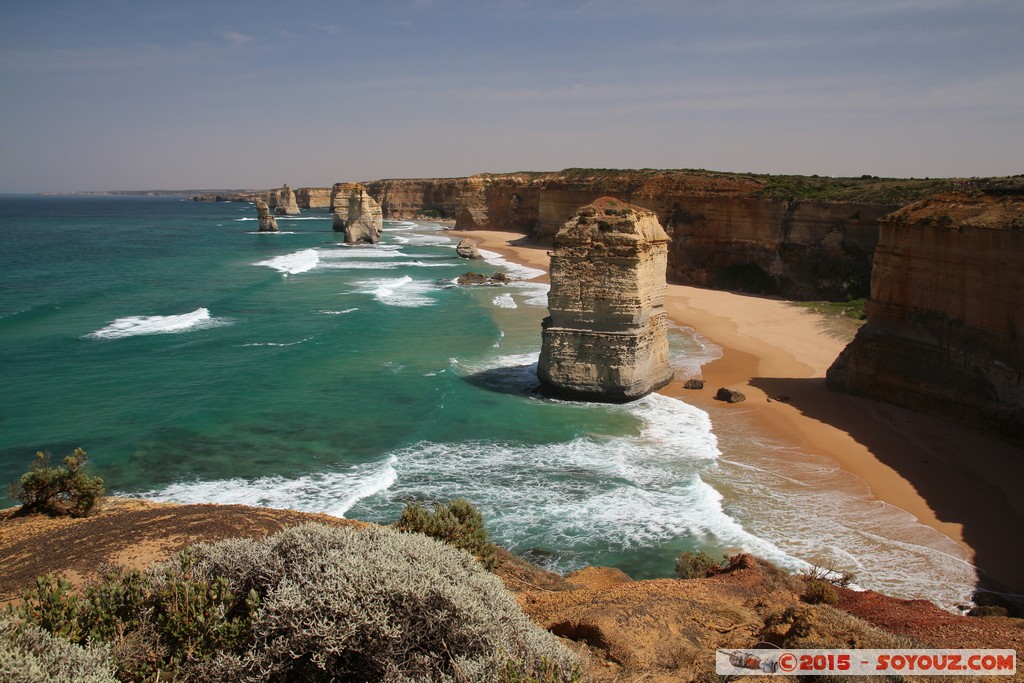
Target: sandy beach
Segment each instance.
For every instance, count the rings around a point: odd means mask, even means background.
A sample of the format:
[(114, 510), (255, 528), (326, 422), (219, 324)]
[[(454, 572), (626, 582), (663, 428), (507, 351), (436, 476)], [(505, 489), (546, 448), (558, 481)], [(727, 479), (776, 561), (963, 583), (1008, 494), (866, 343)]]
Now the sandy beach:
[[(849, 339), (835, 332), (835, 320), (781, 300), (670, 284), (665, 306), (674, 323), (693, 328), (724, 351), (720, 359), (702, 367), (703, 391), (683, 390), (684, 377), (678, 377), (661, 392), (705, 409), (725, 406), (712, 398), (719, 386), (742, 391), (748, 400), (727, 408), (741, 410), (762, 434), (805, 452), (828, 458), (864, 481), (874, 498), (899, 508), (963, 546), (972, 562), (990, 581), (1015, 593), (1024, 594), (1024, 565), (1019, 561), (1024, 521), (1024, 499), (1018, 493), (1024, 476), (1024, 452), (1003, 442), (947, 422), (874, 401), (856, 398), (827, 390), (824, 374)], [(545, 270), (549, 267), (548, 246), (531, 244), (520, 234), (492, 231), (455, 233), (513, 261)]]

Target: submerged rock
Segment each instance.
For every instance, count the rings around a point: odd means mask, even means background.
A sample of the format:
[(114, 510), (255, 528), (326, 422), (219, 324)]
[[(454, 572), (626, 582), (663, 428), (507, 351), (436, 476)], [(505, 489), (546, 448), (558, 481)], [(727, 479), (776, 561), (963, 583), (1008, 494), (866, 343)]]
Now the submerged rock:
[(604, 197), (578, 210), (556, 235), (550, 268), (549, 317), (544, 320), (538, 374), (546, 391), (557, 395), (588, 400), (617, 402), (637, 399), (668, 383), (674, 374), (669, 364), (667, 327), (668, 321), (664, 307), (668, 237), (652, 211)]
[(259, 226), (258, 232), (278, 232), (278, 227), (275, 218), (271, 215), (269, 207), (266, 201), (257, 197), (255, 201)]

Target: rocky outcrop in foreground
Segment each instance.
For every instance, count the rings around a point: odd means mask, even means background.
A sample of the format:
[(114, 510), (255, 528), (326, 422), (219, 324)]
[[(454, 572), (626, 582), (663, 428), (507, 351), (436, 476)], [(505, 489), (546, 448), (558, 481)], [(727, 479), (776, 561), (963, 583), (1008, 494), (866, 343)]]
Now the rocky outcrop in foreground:
[(295, 195), (288, 185), (284, 184), (281, 188), (275, 189), (268, 192), (267, 199), (268, 206), (273, 210), (276, 215), (281, 215), (290, 216), (299, 215), (300, 211), (297, 205)]
[[(588, 568), (564, 577), (544, 571), (500, 549), (495, 573), (534, 622), (558, 635), (582, 657), (582, 680), (613, 683), (655, 683), (713, 679), (715, 648), (734, 648), (755, 652), (760, 642), (788, 648), (908, 647), (963, 648), (1008, 648), (1024, 651), (1024, 632), (1020, 620), (1004, 617), (974, 618), (945, 612), (923, 600), (900, 600), (869, 591), (861, 592), (835, 587), (836, 605), (807, 603), (808, 582), (749, 556), (738, 556), (711, 578), (634, 581), (615, 569)], [(324, 515), (236, 505), (190, 505), (158, 504), (139, 500), (108, 499), (98, 514), (84, 518), (52, 518), (41, 515), (17, 515), (15, 509), (0, 510), (0, 601), (16, 600), (21, 591), (33, 587), (35, 577), (52, 572), (66, 576), (77, 585), (95, 578), (112, 565), (122, 569), (141, 569), (190, 545), (230, 538), (262, 538), (289, 526), (312, 521), (335, 526), (364, 527), (364, 523)]]
[(948, 418), (1003, 437), (1014, 444), (1024, 444), (1024, 186), (994, 188), (946, 193), (908, 206), (882, 219), (879, 245), (875, 253), (871, 298), (867, 310), (867, 322), (827, 373), (829, 387)]
[(345, 233), (347, 243), (368, 243), (373, 244), (379, 242), (383, 222), (381, 208), (362, 185), (353, 183), (339, 183), (332, 188), (331, 207), (333, 214), (333, 231)]
[(258, 225), (258, 232), (277, 232), (278, 228), (276, 220), (271, 214), (267, 202), (260, 198), (255, 198), (255, 204), (257, 209)]
[(555, 395), (601, 401), (624, 401), (639, 398), (668, 383), (673, 375), (668, 359), (667, 315), (663, 307), (666, 292), (665, 269), (668, 238), (653, 212), (606, 197), (580, 209), (555, 236), (550, 272), (549, 317), (543, 322), (542, 347), (537, 372), (546, 390)]

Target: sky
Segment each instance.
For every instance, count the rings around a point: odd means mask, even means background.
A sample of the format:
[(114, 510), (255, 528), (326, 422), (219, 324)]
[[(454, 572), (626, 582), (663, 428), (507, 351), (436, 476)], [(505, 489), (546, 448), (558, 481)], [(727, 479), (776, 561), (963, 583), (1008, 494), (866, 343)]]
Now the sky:
[(738, 172), (904, 177), (967, 177), (1024, 174), (1024, 0), (247, 0), (243, 1), (191, 0), (5, 0), (0, 38), (0, 192), (299, 187), (397, 177), (451, 177), (477, 173), (568, 168), (699, 168)]

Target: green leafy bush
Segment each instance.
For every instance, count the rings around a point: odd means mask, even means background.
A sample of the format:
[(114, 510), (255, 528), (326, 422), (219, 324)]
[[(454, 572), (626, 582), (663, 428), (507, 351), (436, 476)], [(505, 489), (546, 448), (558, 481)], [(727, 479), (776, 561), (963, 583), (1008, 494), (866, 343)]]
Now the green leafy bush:
[(482, 516), (472, 504), (462, 498), (454, 500), (447, 504), (435, 502), (432, 512), (417, 502), (407, 504), (394, 526), (400, 531), (405, 532), (421, 533), (468, 552), (473, 555), (488, 569), (493, 569), (496, 562), (496, 546), (489, 541)]
[(103, 481), (98, 477), (90, 476), (84, 471), (88, 464), (87, 453), (79, 447), (72, 455), (65, 458), (63, 467), (51, 467), (49, 455), (38, 451), (29, 471), (10, 487), (10, 496), (22, 502), (24, 512), (42, 512), (53, 515), (85, 516), (92, 512), (104, 494)]
[(821, 579), (810, 579), (806, 580), (804, 589), (800, 597), (802, 601), (811, 604), (819, 604), (836, 605), (838, 601), (838, 595), (834, 587), (829, 581)]
[(675, 566), (675, 570), (678, 577), (682, 579), (704, 578), (713, 573), (720, 566), (708, 554), (703, 551), (686, 551), (678, 555)]

